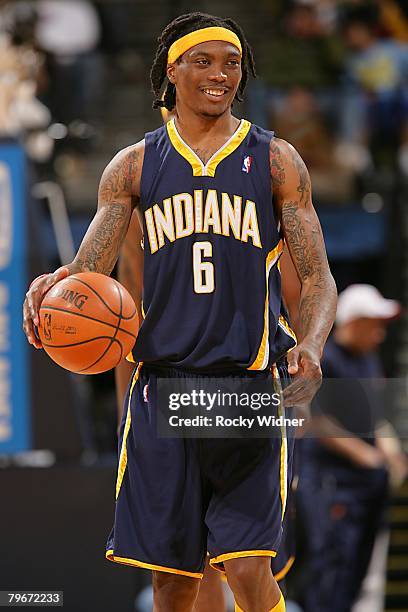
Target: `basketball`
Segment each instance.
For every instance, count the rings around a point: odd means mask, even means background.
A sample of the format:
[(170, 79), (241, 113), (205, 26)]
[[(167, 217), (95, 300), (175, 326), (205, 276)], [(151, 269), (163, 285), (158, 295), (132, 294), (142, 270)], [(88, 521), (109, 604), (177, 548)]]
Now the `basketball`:
[(130, 352), (136, 340), (139, 324), (138, 316), (135, 304), (129, 292), (116, 280), (103, 274), (88, 272), (74, 274), (57, 283), (44, 297), (39, 313), (39, 336), (45, 351), (60, 366), (75, 373), (88, 374), (97, 374), (113, 368)]

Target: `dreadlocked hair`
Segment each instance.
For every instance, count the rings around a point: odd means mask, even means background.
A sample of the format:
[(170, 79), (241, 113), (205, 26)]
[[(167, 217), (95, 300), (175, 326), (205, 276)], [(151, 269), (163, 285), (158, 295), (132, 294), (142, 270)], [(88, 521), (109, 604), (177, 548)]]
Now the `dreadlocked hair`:
[(170, 111), (174, 109), (176, 102), (176, 87), (168, 81), (163, 94), (161, 94), (163, 84), (167, 76), (167, 67), (168, 51), (174, 42), (185, 35), (202, 28), (211, 27), (224, 27), (234, 32), (240, 40), (242, 48), (242, 77), (235, 98), (238, 102), (242, 102), (242, 97), (248, 80), (249, 72), (256, 78), (255, 64), (252, 50), (241, 28), (234, 20), (227, 18), (222, 18), (199, 12), (195, 12), (179, 16), (166, 26), (162, 33), (158, 38), (158, 46), (150, 74), (151, 85), (155, 98), (153, 105), (154, 109), (163, 107)]

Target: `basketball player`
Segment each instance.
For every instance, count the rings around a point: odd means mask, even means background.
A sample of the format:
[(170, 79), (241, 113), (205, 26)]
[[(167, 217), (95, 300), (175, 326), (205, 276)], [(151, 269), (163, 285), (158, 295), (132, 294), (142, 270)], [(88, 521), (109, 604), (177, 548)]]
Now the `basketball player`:
[[(203, 376), (256, 377), (265, 381), (275, 363), (288, 353), (289, 372), (295, 379), (284, 392), (287, 405), (308, 404), (321, 383), (320, 357), (335, 316), (336, 290), (327, 262), (320, 226), (311, 202), (310, 179), (302, 159), (290, 145), (258, 127), (232, 116), (232, 103), (242, 96), (250, 72), (255, 73), (252, 52), (241, 29), (231, 20), (195, 13), (176, 18), (162, 33), (151, 74), (156, 107), (175, 108), (176, 118), (146, 137), (143, 141), (120, 152), (104, 171), (100, 184), (98, 209), (73, 262), (36, 283), (27, 294), (24, 309), (24, 329), (30, 343), (40, 348), (33, 326), (38, 324), (38, 309), (45, 292), (66, 275), (87, 270), (110, 274), (115, 264), (135, 206), (142, 218), (145, 237), (143, 295), (145, 316), (132, 354), (137, 365), (127, 396), (127, 406), (121, 426), (121, 447), (116, 491), (117, 497), (114, 529), (108, 541), (107, 556), (110, 560), (153, 570), (155, 611), (191, 612), (196, 598), (208, 546), (212, 566), (224, 569), (239, 607), (247, 612), (280, 612), (285, 609), (283, 597), (269, 567), (279, 545), (286, 502), (288, 445), (286, 437), (261, 440), (166, 439), (157, 437), (155, 394), (158, 376), (198, 379)], [(281, 312), (279, 258), (283, 249), (284, 236), (302, 284), (299, 312), (300, 340), (298, 346)], [(167, 77), (163, 102), (160, 91)]]
[[(117, 269), (117, 278), (133, 297), (138, 311), (139, 317), (143, 316), (141, 309), (143, 277), (143, 235), (142, 230), (135, 211), (132, 216), (126, 236), (122, 246)], [(223, 585), (221, 579), (221, 573), (211, 568), (207, 558), (199, 591), (195, 604), (194, 612), (227, 612)], [(292, 261), (286, 248), (280, 259), (280, 263), (282, 279), (282, 292), (285, 304), (290, 315), (291, 325), (298, 334), (297, 319), (300, 294), (300, 284)], [(286, 521), (284, 533), (284, 539), (281, 543), (276, 557), (272, 559), (272, 570), (276, 581), (279, 582), (285, 578), (295, 559), (294, 522), (294, 511), (289, 502), (285, 517)], [(118, 417), (118, 427), (122, 421), (125, 396), (133, 370), (132, 364), (124, 358), (115, 369)]]

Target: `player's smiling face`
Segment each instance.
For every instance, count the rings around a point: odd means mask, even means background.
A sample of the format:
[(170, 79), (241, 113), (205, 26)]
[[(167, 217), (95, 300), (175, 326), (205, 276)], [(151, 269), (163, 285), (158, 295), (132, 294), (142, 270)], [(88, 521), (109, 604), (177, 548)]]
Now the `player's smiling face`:
[(211, 41), (198, 44), (185, 52), (177, 62), (167, 68), (170, 81), (176, 85), (177, 102), (189, 108), (194, 112), (201, 115), (217, 117), (226, 112), (231, 107), (242, 76), (240, 51), (233, 45), (222, 41)]

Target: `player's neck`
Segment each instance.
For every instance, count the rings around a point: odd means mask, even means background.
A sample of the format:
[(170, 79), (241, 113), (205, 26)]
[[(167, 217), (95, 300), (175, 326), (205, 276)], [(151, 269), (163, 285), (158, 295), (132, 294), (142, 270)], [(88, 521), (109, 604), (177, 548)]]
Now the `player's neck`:
[(183, 108), (177, 107), (175, 119), (177, 129), (181, 136), (188, 144), (196, 145), (205, 140), (214, 140), (218, 141), (224, 139), (227, 141), (233, 134), (236, 130), (239, 124), (239, 120), (231, 114), (230, 110), (222, 115), (215, 117), (210, 117), (197, 114)]

